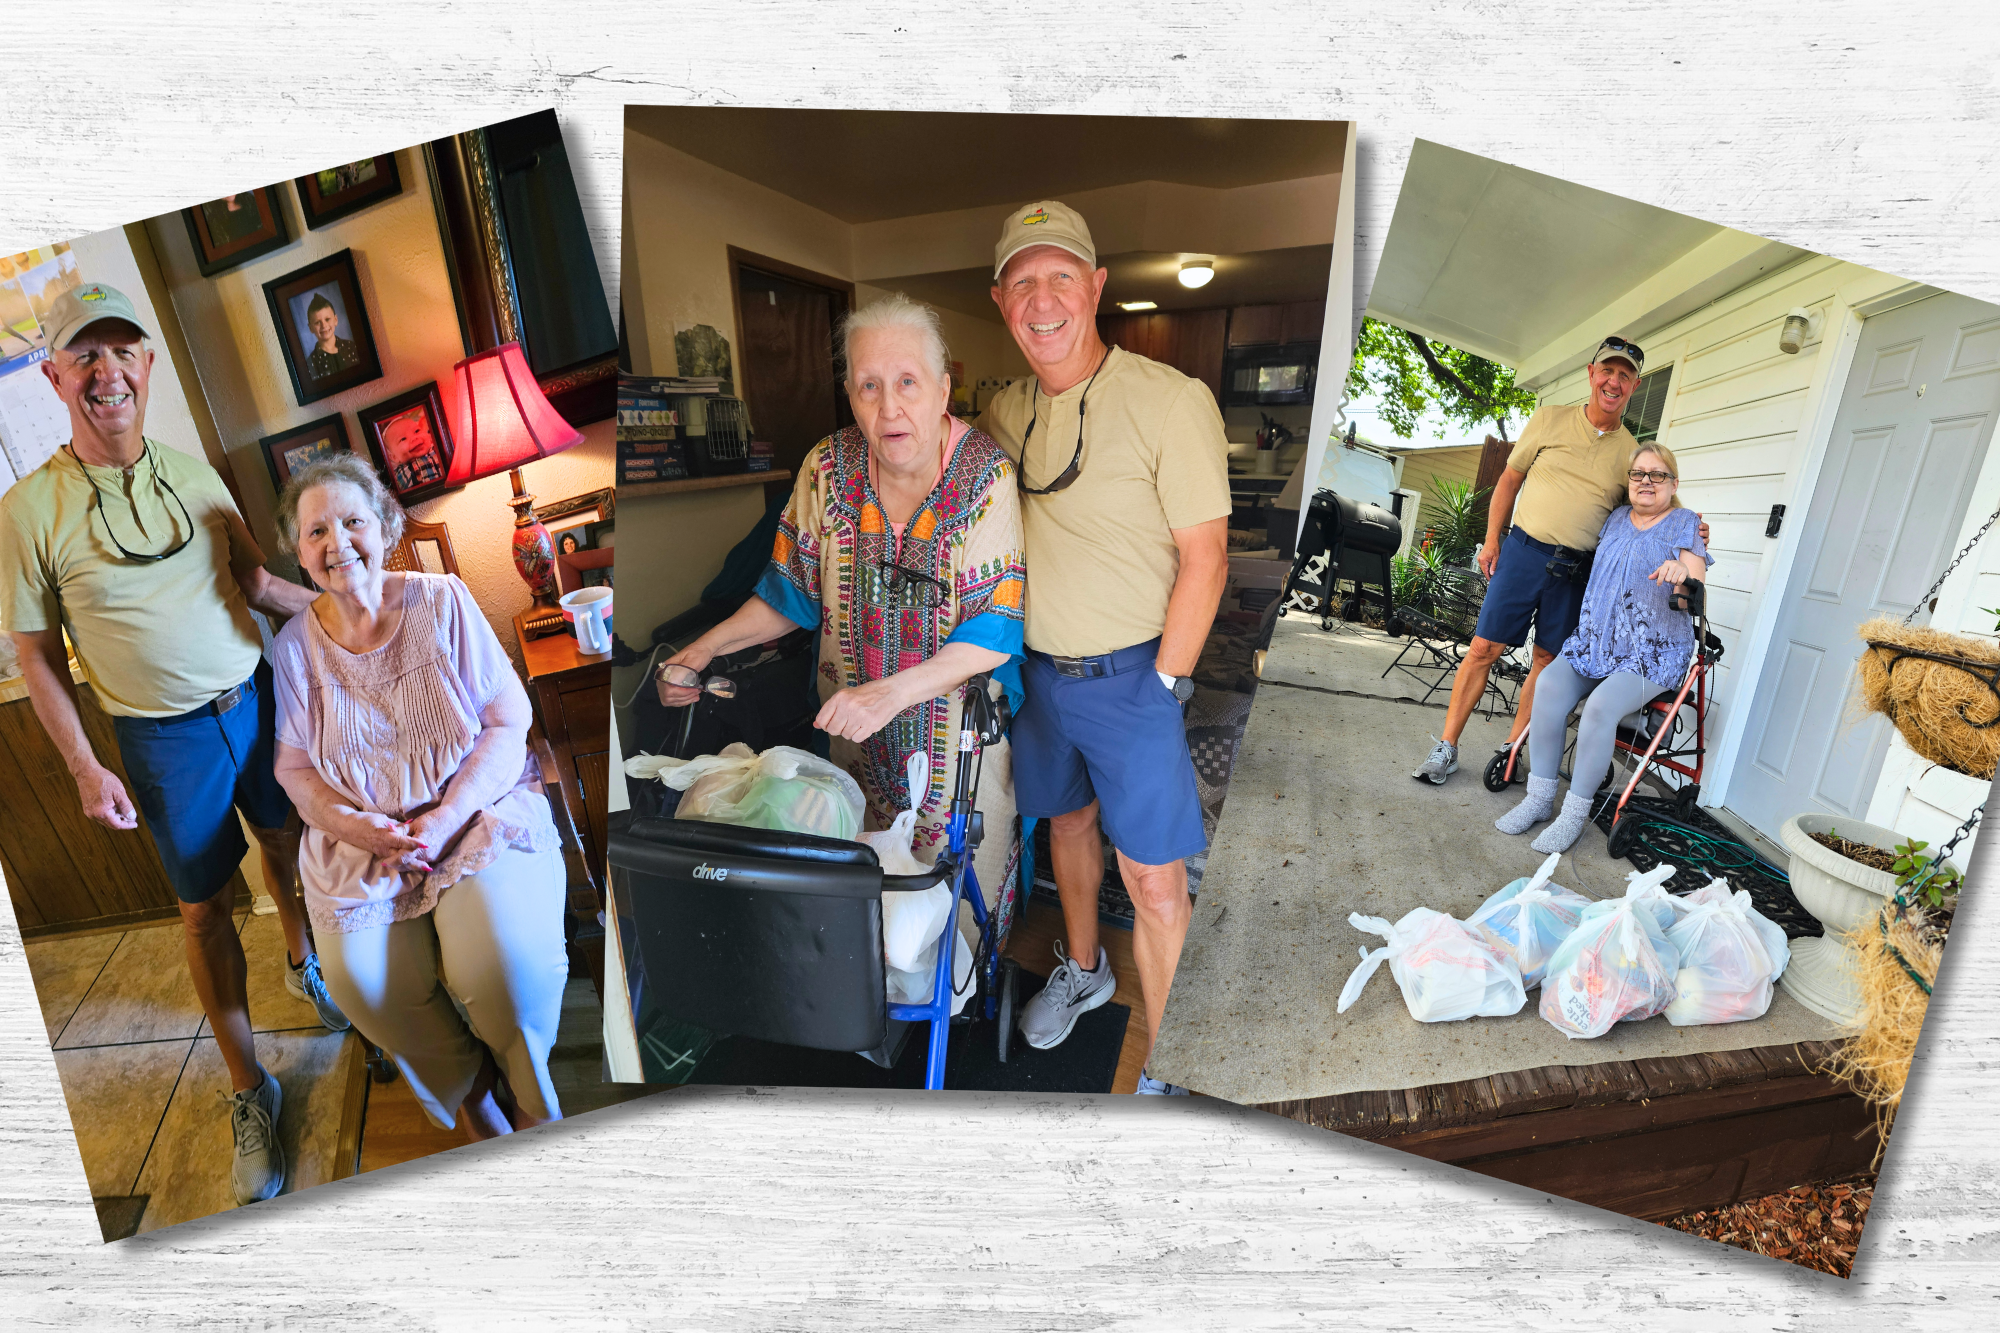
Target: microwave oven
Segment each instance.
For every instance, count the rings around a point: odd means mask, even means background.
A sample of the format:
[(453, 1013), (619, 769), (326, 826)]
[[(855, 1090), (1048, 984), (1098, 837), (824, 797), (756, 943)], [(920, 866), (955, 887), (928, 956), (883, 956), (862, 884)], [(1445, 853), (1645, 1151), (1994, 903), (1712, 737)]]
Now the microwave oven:
[(1223, 406), (1311, 405), (1312, 401), (1320, 344), (1314, 342), (1238, 350), (1225, 359), (1223, 381)]

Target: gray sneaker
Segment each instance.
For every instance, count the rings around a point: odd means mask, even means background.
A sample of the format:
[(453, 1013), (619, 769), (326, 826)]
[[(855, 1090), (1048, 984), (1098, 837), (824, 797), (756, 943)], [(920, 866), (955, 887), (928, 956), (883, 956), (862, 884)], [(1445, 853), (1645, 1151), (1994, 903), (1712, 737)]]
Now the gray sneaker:
[(316, 953), (309, 954), (303, 963), (293, 966), (288, 952), (285, 981), (286, 989), (293, 997), (310, 1002), (314, 1007), (322, 1025), (331, 1031), (345, 1031), (352, 1024), (331, 998), (324, 983)]
[(258, 1088), (222, 1098), (230, 1109), (234, 1142), (234, 1155), (231, 1174), (233, 1191), (239, 1206), (268, 1199), (279, 1193), (284, 1184), (285, 1160), (276, 1129), (283, 1099), (278, 1081), (259, 1065), (264, 1080)]
[(1148, 1072), (1142, 1069), (1135, 1092), (1139, 1095), (1153, 1095), (1186, 1096), (1190, 1095), (1188, 1089), (1179, 1085), (1174, 1085), (1152, 1077)]
[(1105, 952), (1100, 946), (1096, 969), (1087, 971), (1067, 955), (1059, 940), (1053, 948), (1061, 964), (1050, 976), (1048, 984), (1023, 1006), (1018, 1022), (1019, 1029), (1029, 1045), (1037, 1050), (1056, 1047), (1068, 1037), (1081, 1015), (1108, 1002), (1115, 995), (1116, 983)]
[(1428, 781), (1434, 785), (1443, 785), (1449, 776), (1458, 770), (1458, 746), (1443, 741), (1434, 736), (1434, 746), (1426, 760), (1412, 775), (1415, 779)]

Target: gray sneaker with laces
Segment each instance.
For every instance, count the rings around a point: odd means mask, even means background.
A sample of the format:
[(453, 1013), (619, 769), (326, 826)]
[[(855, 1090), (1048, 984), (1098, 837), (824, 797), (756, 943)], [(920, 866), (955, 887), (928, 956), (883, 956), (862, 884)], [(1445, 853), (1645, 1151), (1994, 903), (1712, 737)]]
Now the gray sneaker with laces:
[(283, 1100), (278, 1081), (259, 1065), (264, 1080), (258, 1088), (222, 1098), (230, 1108), (234, 1149), (231, 1177), (234, 1195), (239, 1206), (268, 1199), (282, 1190), (285, 1174), (285, 1159), (276, 1128)]
[(285, 982), (287, 990), (293, 997), (311, 1002), (322, 1025), (331, 1031), (345, 1031), (352, 1024), (329, 995), (324, 983), (317, 954), (309, 954), (303, 963), (293, 966), (288, 952)]
[(1100, 946), (1096, 969), (1087, 971), (1067, 955), (1059, 940), (1053, 947), (1060, 962), (1045, 987), (1023, 1006), (1018, 1022), (1019, 1029), (1029, 1045), (1037, 1050), (1056, 1047), (1068, 1037), (1081, 1015), (1108, 1002), (1115, 995), (1116, 983), (1105, 952)]
[(1458, 770), (1458, 747), (1434, 737), (1435, 744), (1425, 762), (1412, 774), (1413, 778), (1430, 782), (1434, 785), (1443, 785), (1449, 776)]

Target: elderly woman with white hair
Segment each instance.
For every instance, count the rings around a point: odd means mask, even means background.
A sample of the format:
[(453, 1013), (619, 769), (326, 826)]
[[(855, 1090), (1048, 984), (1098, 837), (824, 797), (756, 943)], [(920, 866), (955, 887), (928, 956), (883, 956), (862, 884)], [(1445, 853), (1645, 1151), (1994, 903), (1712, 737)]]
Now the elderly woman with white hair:
[(359, 1029), (393, 1058), (431, 1121), (477, 1141), (561, 1116), (547, 1066), (569, 969), (562, 925), (564, 877), (557, 834), (526, 739), (532, 715), (528, 698), (495, 634), (457, 576), (387, 570), (384, 563), (402, 534), (404, 511), (360, 457), (341, 455), (304, 467), (284, 490), (276, 516), (279, 540), (324, 593), (283, 628), (272, 650), (277, 708), (276, 774), (305, 821), (299, 871), (327, 986)]
[[(778, 637), (797, 626), (819, 630), (819, 726), (830, 734), (830, 757), (857, 779), (867, 799), (867, 827), (880, 830), (905, 809), (917, 810), (915, 854), (929, 862), (940, 848), (949, 814), (950, 757), (963, 712), (965, 683), (977, 673), (990, 673), (1018, 706), (1025, 588), (1024, 549), (1013, 464), (994, 440), (949, 414), (949, 357), (935, 310), (894, 294), (850, 314), (840, 332), (845, 387), (857, 423), (822, 440), (805, 457), (779, 527), (770, 564), (749, 602), (661, 667), (660, 698), (671, 707), (691, 703), (696, 691), (666, 683), (667, 667), (703, 669), (717, 656)], [(1003, 939), (1012, 915), (1020, 839), (995, 833), (1016, 829), (1009, 756), (1004, 742), (986, 751), (977, 799), (989, 833), (975, 864)], [(930, 757), (926, 790), (908, 791), (908, 759), (919, 750)]]

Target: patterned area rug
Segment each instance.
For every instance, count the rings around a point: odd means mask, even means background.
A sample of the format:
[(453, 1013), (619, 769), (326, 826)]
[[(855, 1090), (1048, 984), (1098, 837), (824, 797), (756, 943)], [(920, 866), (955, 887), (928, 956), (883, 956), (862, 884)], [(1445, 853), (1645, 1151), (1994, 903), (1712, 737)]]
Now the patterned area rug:
[[(1235, 613), (1218, 616), (1193, 674), (1197, 688), (1185, 711), (1186, 733), (1196, 776), (1206, 838), (1212, 843), (1257, 686), (1253, 655), (1267, 629), (1264, 618)], [(1099, 914), (1102, 922), (1130, 930), (1134, 913), (1111, 849), (1107, 843), (1105, 873), (1099, 889)], [(1053, 898), (1056, 892), (1051, 865), (1047, 822), (1043, 821), (1036, 829), (1035, 889)], [(1198, 893), (1206, 862), (1206, 853), (1187, 859), (1190, 893)]]

